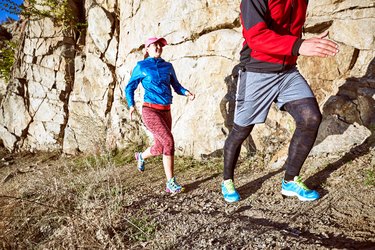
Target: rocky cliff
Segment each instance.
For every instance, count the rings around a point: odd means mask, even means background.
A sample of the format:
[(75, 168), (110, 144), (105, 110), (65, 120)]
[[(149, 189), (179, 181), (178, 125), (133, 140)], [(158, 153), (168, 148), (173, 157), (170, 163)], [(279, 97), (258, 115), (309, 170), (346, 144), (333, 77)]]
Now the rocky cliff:
[[(87, 23), (87, 29), (74, 32), (61, 28), (48, 18), (37, 20), (21, 20), (18, 28), (21, 46), (13, 73), (14, 77), (9, 83), (1, 104), (0, 125), (0, 136), (5, 147), (11, 150), (60, 150), (67, 153), (90, 152), (126, 147), (130, 143), (147, 144), (148, 134), (140, 119), (136, 121), (129, 121), (123, 90), (137, 61), (142, 60), (142, 44), (148, 36), (164, 36), (170, 44), (164, 50), (163, 58), (173, 64), (180, 82), (197, 95), (193, 102), (175, 94), (172, 113), (177, 153), (202, 157), (221, 154), (223, 145), (233, 123), (233, 109), (236, 80), (234, 66), (238, 63), (242, 40), (239, 18), (239, 1), (209, 0), (205, 1), (139, 0), (88, 0), (83, 1), (69, 1), (78, 21)], [(371, 0), (325, 0), (310, 1), (304, 37), (310, 37), (329, 29), (330, 38), (340, 44), (340, 52), (336, 57), (322, 59), (301, 57), (298, 62), (300, 70), (316, 93), (324, 117), (313, 154), (345, 152), (374, 136), (375, 124), (375, 3)], [(282, 160), (288, 142), (294, 129), (293, 120), (284, 112), (279, 112), (273, 107), (265, 124), (257, 126), (244, 147), (247, 151), (262, 150), (265, 154), (279, 152), (272, 161)], [(137, 109), (141, 111), (142, 88), (136, 93)]]

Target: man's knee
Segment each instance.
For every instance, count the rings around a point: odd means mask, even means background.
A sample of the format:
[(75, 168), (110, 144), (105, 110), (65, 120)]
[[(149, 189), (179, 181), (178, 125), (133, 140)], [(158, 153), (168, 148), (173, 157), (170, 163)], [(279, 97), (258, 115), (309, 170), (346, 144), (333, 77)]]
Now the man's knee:
[(254, 125), (252, 125), (244, 127), (238, 125), (234, 123), (234, 124), (233, 128), (225, 142), (224, 149), (225, 149), (231, 146), (229, 145), (236, 144), (242, 144), (242, 143), (250, 134)]
[(321, 122), (322, 118), (321, 112), (320, 112), (318, 104), (315, 98), (306, 98), (299, 100), (293, 101), (285, 104), (285, 108), (293, 117), (296, 123), (297, 128), (301, 128), (305, 129), (316, 130), (319, 126)]
[(316, 127), (320, 127), (319, 126), (322, 120), (322, 115), (319, 110), (317, 112), (312, 115), (309, 119), (310, 119), (310, 124), (311, 122), (312, 126)]
[(319, 110), (311, 110), (308, 114), (304, 114), (299, 118), (301, 119), (296, 119), (296, 125), (297, 127), (309, 130), (317, 130), (319, 127), (322, 120), (322, 116)]

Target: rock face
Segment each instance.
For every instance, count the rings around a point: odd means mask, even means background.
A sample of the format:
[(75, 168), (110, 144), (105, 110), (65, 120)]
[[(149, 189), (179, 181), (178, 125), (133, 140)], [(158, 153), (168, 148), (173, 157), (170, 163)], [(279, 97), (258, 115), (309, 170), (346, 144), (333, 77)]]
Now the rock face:
[[(92, 152), (125, 147), (130, 143), (148, 144), (146, 137), (151, 139), (140, 119), (129, 122), (126, 102), (123, 91), (137, 62), (143, 59), (142, 45), (146, 37), (163, 35), (170, 44), (164, 48), (163, 58), (173, 64), (181, 84), (196, 94), (196, 99), (190, 102), (183, 96), (174, 95), (172, 112), (174, 133), (177, 153), (202, 157), (221, 154), (224, 142), (232, 126), (234, 98), (236, 87), (236, 71), (234, 67), (238, 62), (242, 41), (238, 1), (174, 1), (170, 0), (152, 1), (131, 0), (127, 1), (106, 0), (70, 1), (76, 15), (88, 24), (87, 30), (75, 34), (57, 26), (49, 19), (23, 21), (20, 41), (21, 47), (12, 79), (1, 104), (0, 125), (0, 136), (5, 146), (10, 150), (61, 150), (67, 153)], [(328, 29), (331, 38), (340, 44), (340, 52), (336, 57), (322, 59), (301, 57), (298, 62), (301, 73), (305, 76), (318, 98), (324, 117), (316, 145), (323, 143), (325, 152), (345, 152), (349, 145), (357, 145), (374, 135), (375, 121), (375, 35), (375, 5), (373, 0), (349, 1), (324, 0), (320, 1), (310, 1), (305, 32), (306, 37), (314, 36)], [(283, 152), (294, 130), (293, 120), (286, 113), (277, 111), (276, 107), (272, 107), (266, 124), (257, 126), (244, 146), (247, 151), (261, 150), (266, 153)], [(141, 112), (142, 92), (141, 86), (136, 94), (137, 107)], [(342, 142), (329, 147), (332, 136)], [(355, 137), (350, 133), (357, 133)]]

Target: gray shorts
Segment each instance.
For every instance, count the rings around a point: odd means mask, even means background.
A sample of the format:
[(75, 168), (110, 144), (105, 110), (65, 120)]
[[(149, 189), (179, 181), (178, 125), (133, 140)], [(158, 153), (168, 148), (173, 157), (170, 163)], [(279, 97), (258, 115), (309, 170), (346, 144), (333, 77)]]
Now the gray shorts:
[(275, 102), (280, 110), (283, 106), (283, 105), (291, 101), (307, 98), (315, 97), (311, 89), (303, 77), (295, 67), (289, 71), (278, 73), (239, 72), (239, 76), (237, 85), (236, 102), (234, 118), (234, 123), (241, 126), (247, 126), (258, 123), (264, 123), (266, 119), (272, 103)]

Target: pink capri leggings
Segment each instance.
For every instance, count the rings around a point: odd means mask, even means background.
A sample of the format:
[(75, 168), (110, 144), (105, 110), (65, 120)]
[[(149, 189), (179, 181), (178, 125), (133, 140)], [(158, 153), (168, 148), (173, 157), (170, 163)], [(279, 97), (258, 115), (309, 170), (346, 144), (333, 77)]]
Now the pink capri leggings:
[(149, 131), (153, 134), (154, 140), (154, 144), (151, 148), (151, 154), (156, 156), (161, 154), (169, 156), (175, 155), (174, 154), (175, 149), (174, 144), (174, 140), (173, 136), (171, 132), (172, 121), (171, 114), (170, 110), (159, 110), (147, 107), (143, 107), (142, 112), (142, 118), (145, 125)]

